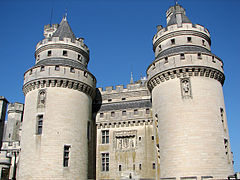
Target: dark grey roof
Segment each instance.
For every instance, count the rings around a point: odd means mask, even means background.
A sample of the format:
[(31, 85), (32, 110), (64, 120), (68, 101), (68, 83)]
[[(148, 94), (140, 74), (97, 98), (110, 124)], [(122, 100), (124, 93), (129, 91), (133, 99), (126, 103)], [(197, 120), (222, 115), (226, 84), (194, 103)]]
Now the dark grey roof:
[(150, 99), (146, 99), (144, 100), (128, 101), (113, 103), (103, 104), (100, 109), (100, 111), (107, 111), (114, 110), (129, 109), (138, 108), (142, 108), (146, 107), (151, 108), (152, 106)]
[[(177, 22), (176, 13), (174, 13), (169, 21), (167, 25), (168, 26), (172, 25), (177, 24)], [(183, 23), (191, 23), (191, 22), (187, 16), (185, 14), (181, 13), (182, 24)]]
[(168, 56), (172, 54), (184, 52), (200, 52), (211, 53), (210, 51), (205, 48), (204, 48), (200, 46), (186, 45), (181, 45), (183, 46), (178, 46), (172, 47), (162, 51), (163, 52), (159, 53), (157, 57), (156, 58), (156, 59), (161, 58), (165, 56)]
[[(172, 15), (170, 19), (167, 24), (167, 26), (168, 26), (180, 23), (191, 23), (191, 22), (187, 16), (185, 14), (185, 10), (182, 6), (177, 3), (174, 6), (170, 7), (170, 9), (168, 11), (172, 12)], [(176, 17), (178, 13), (179, 16), (180, 14), (180, 18), (178, 18)], [(181, 22), (178, 22), (179, 21)]]
[(59, 26), (55, 32), (53, 33), (52, 37), (59, 37), (60, 40), (63, 40), (63, 38), (71, 38), (72, 43), (73, 42), (77, 39), (76, 38), (74, 34), (71, 29), (71, 28), (68, 23), (67, 19), (64, 17), (61, 22)]
[(88, 71), (84, 65), (79, 62), (77, 62), (77, 61), (65, 58), (47, 58), (49, 59), (45, 59), (38, 62), (35, 66), (37, 66), (44, 65), (42, 66), (51, 65), (60, 65), (73, 67), (79, 69), (81, 69), (85, 71)]

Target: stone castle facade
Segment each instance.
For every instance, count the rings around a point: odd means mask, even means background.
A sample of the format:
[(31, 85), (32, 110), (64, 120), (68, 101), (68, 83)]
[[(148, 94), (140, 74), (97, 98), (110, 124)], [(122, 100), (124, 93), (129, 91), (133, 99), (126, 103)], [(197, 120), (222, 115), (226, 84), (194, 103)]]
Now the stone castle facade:
[[(0, 116), (1, 140), (0, 166), (2, 179), (35, 180), (56, 179), (60, 180), (85, 179), (141, 179), (184, 180), (226, 179), (234, 174), (233, 169), (233, 160), (230, 146), (223, 94), (222, 87), (224, 82), (223, 61), (211, 52), (211, 41), (209, 32), (205, 27), (191, 22), (186, 15), (184, 8), (176, 3), (166, 13), (167, 27), (157, 26), (157, 32), (153, 38), (153, 48), (155, 55), (155, 59), (147, 69), (147, 78), (142, 78), (135, 82), (131, 81), (127, 86), (119, 85), (115, 87), (96, 88), (96, 79), (87, 68), (89, 60), (89, 50), (85, 43), (83, 38), (76, 38), (69, 25), (65, 16), (59, 24), (48, 25), (44, 27), (44, 39), (37, 44), (35, 54), (36, 62), (34, 66), (25, 72), (23, 90), (25, 97), (25, 104), (19, 103), (10, 103), (7, 108), (8, 101), (4, 97), (0, 97)], [(8, 114), (8, 122), (4, 124), (6, 110)]]

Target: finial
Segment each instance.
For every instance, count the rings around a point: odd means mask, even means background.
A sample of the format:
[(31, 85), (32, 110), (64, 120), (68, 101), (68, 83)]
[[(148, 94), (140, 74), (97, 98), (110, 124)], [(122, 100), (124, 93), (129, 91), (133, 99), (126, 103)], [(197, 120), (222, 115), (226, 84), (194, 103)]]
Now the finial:
[(133, 81), (133, 73), (131, 71), (131, 77), (130, 84), (131, 84), (135, 83)]
[(65, 10), (64, 20), (68, 19), (67, 18), (67, 7)]
[(178, 5), (178, 0), (175, 0), (175, 5)]

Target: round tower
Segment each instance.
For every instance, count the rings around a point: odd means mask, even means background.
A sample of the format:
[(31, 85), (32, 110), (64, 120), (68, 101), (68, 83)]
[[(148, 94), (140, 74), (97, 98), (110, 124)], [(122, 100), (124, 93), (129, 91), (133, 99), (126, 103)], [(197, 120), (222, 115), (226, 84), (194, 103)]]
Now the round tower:
[(24, 80), (23, 91), (25, 95), (25, 105), (21, 141), (21, 150), (20, 165), (18, 177), (19, 180), (34, 179), (57, 179), (62, 180), (69, 179), (87, 179), (88, 165), (88, 141), (89, 125), (92, 118), (92, 102), (95, 92), (96, 80), (94, 76), (88, 71), (87, 67), (89, 60), (89, 49), (84, 43), (82, 38), (76, 38), (69, 25), (65, 16), (60, 24), (48, 25), (44, 27), (44, 34), (45, 38), (37, 44), (35, 54), (36, 61), (35, 66), (28, 70), (24, 75)]
[(160, 173), (161, 179), (191, 179), (226, 178), (233, 173), (232, 153), (230, 147), (228, 131), (222, 87), (225, 77), (223, 71), (223, 64), (222, 60), (211, 52), (211, 41), (209, 31), (204, 27), (200, 25), (191, 23), (185, 13), (185, 10), (177, 4), (169, 8), (166, 13), (167, 21), (167, 25), (164, 29), (162, 26), (157, 26), (158, 31), (153, 38), (153, 49), (155, 53), (155, 59), (147, 69), (148, 79), (148, 88), (151, 92), (154, 117), (158, 122), (160, 153)]

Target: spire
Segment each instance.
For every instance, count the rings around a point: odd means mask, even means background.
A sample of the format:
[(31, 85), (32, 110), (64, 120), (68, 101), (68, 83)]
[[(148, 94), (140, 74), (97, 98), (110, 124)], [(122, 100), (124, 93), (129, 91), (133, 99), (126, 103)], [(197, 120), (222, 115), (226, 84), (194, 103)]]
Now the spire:
[(133, 78), (133, 73), (131, 71), (131, 75), (130, 84), (133, 84), (134, 83)]
[(182, 26), (182, 23), (191, 23), (191, 22), (187, 16), (186, 15), (185, 9), (180, 5), (179, 5), (177, 1), (175, 1), (175, 5), (170, 7), (166, 13), (167, 19), (167, 26), (173, 25), (176, 24), (179, 26)]
[(71, 38), (71, 40), (72, 42), (76, 40), (76, 38), (69, 25), (66, 16), (67, 18), (67, 13), (65, 13), (65, 15), (62, 20), (58, 28), (55, 32), (52, 37), (59, 37), (60, 40), (63, 40), (63, 38)]

